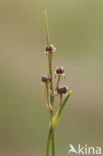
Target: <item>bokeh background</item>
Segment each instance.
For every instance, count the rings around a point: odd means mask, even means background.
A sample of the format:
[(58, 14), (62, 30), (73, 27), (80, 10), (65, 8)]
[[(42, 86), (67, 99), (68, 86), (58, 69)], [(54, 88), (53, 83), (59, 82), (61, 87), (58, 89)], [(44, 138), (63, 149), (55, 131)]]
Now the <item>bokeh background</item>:
[(56, 131), (57, 155), (62, 156), (68, 156), (69, 145), (71, 142), (76, 148), (79, 143), (82, 145), (88, 144), (88, 146), (103, 146), (103, 0), (85, 0), (87, 1), (79, 0), (54, 0), (50, 1), (44, 0), (0, 0), (0, 156), (44, 156), (47, 136), (48, 132), (48, 127), (49, 115), (45, 105), (44, 98), (43, 88), (40, 81), (42, 73), (48, 73), (48, 66), (47, 57), (44, 53), (44, 48), (46, 44), (46, 38), (44, 14), (44, 10), (47, 9), (51, 43), (55, 45), (57, 49), (54, 55), (53, 62), (53, 67), (54, 71), (57, 65), (64, 65), (65, 69), (66, 78), (63, 83), (68, 84), (70, 89), (73, 91), (71, 98), (64, 111), (59, 125)]

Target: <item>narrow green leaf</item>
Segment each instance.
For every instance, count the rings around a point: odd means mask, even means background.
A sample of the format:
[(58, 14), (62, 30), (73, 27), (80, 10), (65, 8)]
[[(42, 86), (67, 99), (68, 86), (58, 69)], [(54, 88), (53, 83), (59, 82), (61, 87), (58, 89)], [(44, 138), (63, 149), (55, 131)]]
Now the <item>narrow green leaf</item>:
[(59, 116), (60, 116), (68, 100), (72, 92), (73, 91), (69, 91), (69, 92), (65, 98), (59, 110)]
[(51, 127), (55, 129), (57, 126), (60, 119), (61, 114), (64, 108), (64, 107), (66, 104), (72, 92), (73, 91), (70, 91), (65, 98), (61, 106), (54, 117), (52, 125), (53, 126)]

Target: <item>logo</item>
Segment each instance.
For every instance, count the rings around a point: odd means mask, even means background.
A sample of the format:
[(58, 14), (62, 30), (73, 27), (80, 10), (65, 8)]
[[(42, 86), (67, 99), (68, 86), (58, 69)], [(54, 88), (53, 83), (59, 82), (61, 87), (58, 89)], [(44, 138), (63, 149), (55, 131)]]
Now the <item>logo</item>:
[(96, 155), (101, 155), (102, 154), (102, 150), (101, 147), (91, 147), (93, 146), (89, 147), (86, 143), (84, 146), (81, 146), (79, 143), (76, 149), (71, 143), (69, 146), (69, 149), (68, 154), (74, 153), (75, 154), (82, 155), (86, 154), (91, 155), (89, 154)]

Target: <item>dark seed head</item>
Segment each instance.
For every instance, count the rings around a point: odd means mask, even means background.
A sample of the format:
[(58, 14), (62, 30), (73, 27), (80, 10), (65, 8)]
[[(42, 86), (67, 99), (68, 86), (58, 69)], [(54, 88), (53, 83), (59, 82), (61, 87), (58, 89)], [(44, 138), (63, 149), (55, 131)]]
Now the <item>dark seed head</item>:
[(68, 90), (68, 87), (64, 85), (62, 86), (60, 86), (57, 90), (58, 94), (66, 94)]
[(52, 51), (52, 47), (50, 46), (46, 46), (46, 52), (51, 52)]
[(43, 75), (41, 79), (42, 82), (46, 83), (50, 81), (51, 79), (50, 75)]
[(53, 52), (55, 52), (56, 48), (52, 45), (48, 46), (46, 46), (45, 50), (47, 54)]
[(64, 68), (60, 66), (56, 68), (56, 73), (59, 74), (63, 74), (64, 72)]

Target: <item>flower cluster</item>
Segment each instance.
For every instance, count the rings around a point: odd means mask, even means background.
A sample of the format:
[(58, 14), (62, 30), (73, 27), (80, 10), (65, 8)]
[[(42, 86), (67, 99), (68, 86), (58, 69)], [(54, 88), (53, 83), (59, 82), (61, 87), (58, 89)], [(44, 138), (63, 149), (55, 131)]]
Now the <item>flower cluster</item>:
[[(66, 85), (60, 86), (59, 84), (62, 76), (63, 78), (64, 74), (64, 67), (60, 66), (58, 66), (55, 71), (55, 75), (56, 74), (58, 78), (56, 88), (55, 90), (58, 95), (63, 95), (67, 93), (68, 91), (68, 87)], [(51, 75), (47, 74), (48, 75), (42, 75), (41, 81), (45, 84), (47, 85), (48, 83), (48, 86), (51, 81)], [(52, 44), (50, 46), (46, 46), (45, 51), (45, 52), (47, 55), (50, 54), (54, 53), (56, 49)]]

